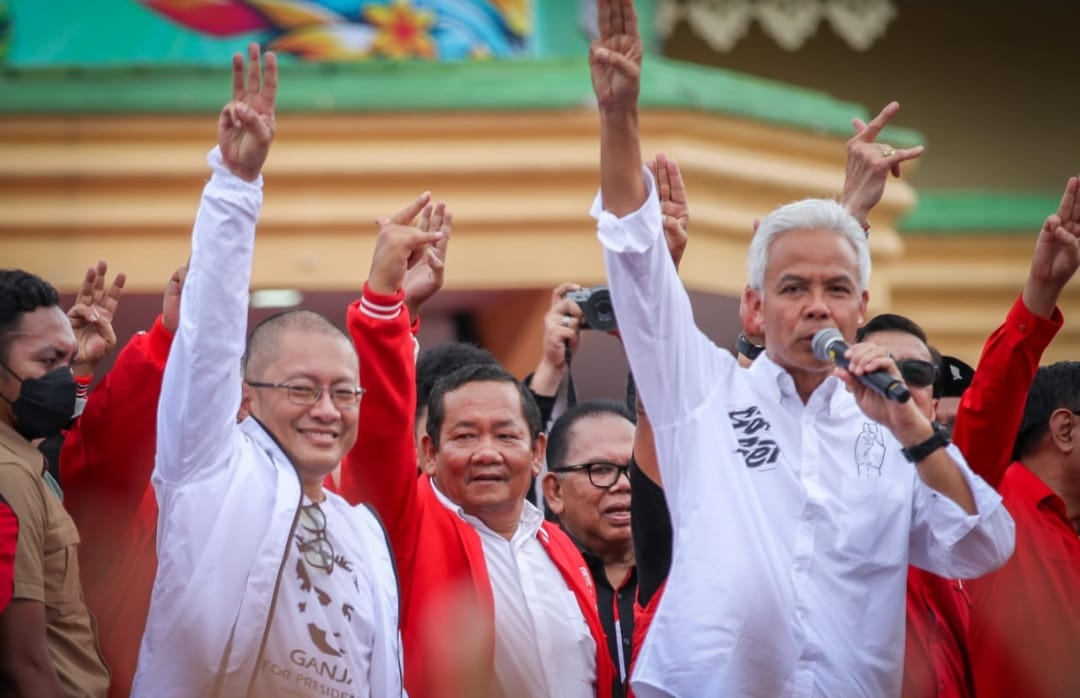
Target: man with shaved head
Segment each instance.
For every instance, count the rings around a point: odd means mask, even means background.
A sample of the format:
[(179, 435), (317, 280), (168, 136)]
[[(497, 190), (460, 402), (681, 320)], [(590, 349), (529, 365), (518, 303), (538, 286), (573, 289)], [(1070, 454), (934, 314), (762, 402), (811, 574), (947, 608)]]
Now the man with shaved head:
[[(267, 54), (265, 80), (261, 81), (259, 47), (251, 45), (247, 75), (241, 55), (234, 57), (234, 95), (219, 117), (218, 144), (207, 159), (214, 172), (204, 190), (193, 233), (192, 252), (177, 329), (165, 368), (158, 413), (157, 456), (152, 479), (159, 505), (157, 574), (132, 693), (136, 696), (390, 696), (403, 695), (396, 573), (383, 529), (369, 508), (355, 507), (322, 487), (325, 479), (356, 441), (361, 397), (357, 354), (347, 336), (323, 317), (303, 309), (274, 316), (255, 327), (245, 352), (244, 336), (256, 220), (262, 201), (261, 172), (273, 135), (277, 70), (273, 54)], [(369, 281), (373, 283), (385, 267), (438, 237), (404, 225), (381, 230)], [(365, 296), (357, 305), (364, 311), (379, 311)]]

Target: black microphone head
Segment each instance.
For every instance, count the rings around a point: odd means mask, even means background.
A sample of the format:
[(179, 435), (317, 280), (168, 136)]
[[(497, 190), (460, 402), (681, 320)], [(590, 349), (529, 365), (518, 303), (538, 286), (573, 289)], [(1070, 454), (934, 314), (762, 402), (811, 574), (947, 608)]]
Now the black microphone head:
[(815, 333), (812, 340), (812, 351), (816, 357), (824, 361), (830, 361), (833, 359), (829, 355), (830, 345), (837, 341), (844, 342), (842, 333), (837, 328), (823, 328)]

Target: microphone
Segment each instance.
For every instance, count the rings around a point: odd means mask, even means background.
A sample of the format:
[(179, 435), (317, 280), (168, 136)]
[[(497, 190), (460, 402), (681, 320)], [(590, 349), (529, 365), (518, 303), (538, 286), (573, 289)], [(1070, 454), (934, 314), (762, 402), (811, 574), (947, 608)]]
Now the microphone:
[[(832, 328), (825, 328), (816, 332), (812, 340), (812, 349), (815, 356), (821, 360), (828, 361), (842, 368), (848, 368), (849, 362), (845, 355), (849, 347), (839, 330)], [(911, 396), (910, 392), (903, 382), (882, 369), (856, 376), (863, 384), (886, 398), (902, 403), (907, 402)]]

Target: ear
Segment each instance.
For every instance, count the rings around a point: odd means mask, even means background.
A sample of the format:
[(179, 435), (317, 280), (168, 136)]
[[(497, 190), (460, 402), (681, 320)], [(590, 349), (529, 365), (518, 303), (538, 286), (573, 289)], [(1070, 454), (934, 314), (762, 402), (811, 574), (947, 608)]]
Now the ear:
[(932, 421), (936, 421), (937, 417), (939, 398), (932, 398), (931, 403), (931, 414), (930, 418)]
[(1049, 422), (1049, 436), (1056, 449), (1063, 454), (1071, 453), (1078, 447), (1077, 440), (1080, 436), (1076, 428), (1080, 423), (1080, 416), (1075, 415), (1069, 409), (1061, 408), (1056, 410), (1051, 414)]
[(255, 391), (245, 383), (242, 387), (241, 403), (237, 415), (237, 423), (244, 421), (247, 417), (251, 415), (251, 408)]
[(743, 298), (740, 303), (748, 309), (747, 320), (743, 322), (744, 326), (744, 330), (756, 328), (760, 328), (762, 336), (764, 333), (765, 321), (763, 308), (764, 302), (764, 295), (762, 290), (747, 286), (744, 290)]
[(534, 478), (538, 476), (542, 470), (546, 454), (546, 450), (547, 438), (545, 433), (540, 433), (536, 438), (533, 445), (533, 460), (531, 466), (531, 473)]
[(549, 509), (557, 516), (561, 516), (565, 509), (565, 505), (562, 497), (561, 486), (561, 481), (557, 475), (549, 472), (545, 474), (542, 483), (542, 490)]
[(861, 293), (858, 321), (858, 326), (865, 324), (866, 318), (866, 313), (869, 301), (869, 290), (864, 289)]
[(434, 478), (436, 473), (436, 456), (437, 450), (434, 443), (429, 435), (425, 433), (421, 439), (421, 452), (420, 465), (425, 473)]

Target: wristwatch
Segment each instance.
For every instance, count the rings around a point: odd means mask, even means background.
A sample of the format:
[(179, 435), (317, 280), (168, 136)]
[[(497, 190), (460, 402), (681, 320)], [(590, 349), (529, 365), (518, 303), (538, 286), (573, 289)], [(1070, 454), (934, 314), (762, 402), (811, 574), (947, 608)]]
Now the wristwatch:
[(936, 423), (932, 423), (934, 433), (921, 443), (902, 449), (902, 454), (909, 462), (917, 463), (925, 459), (935, 451), (946, 446), (950, 443), (950, 438), (948, 432), (940, 425)]
[(735, 345), (736, 352), (745, 356), (752, 361), (756, 359), (764, 350), (763, 346), (751, 342), (741, 330), (738, 334)]

